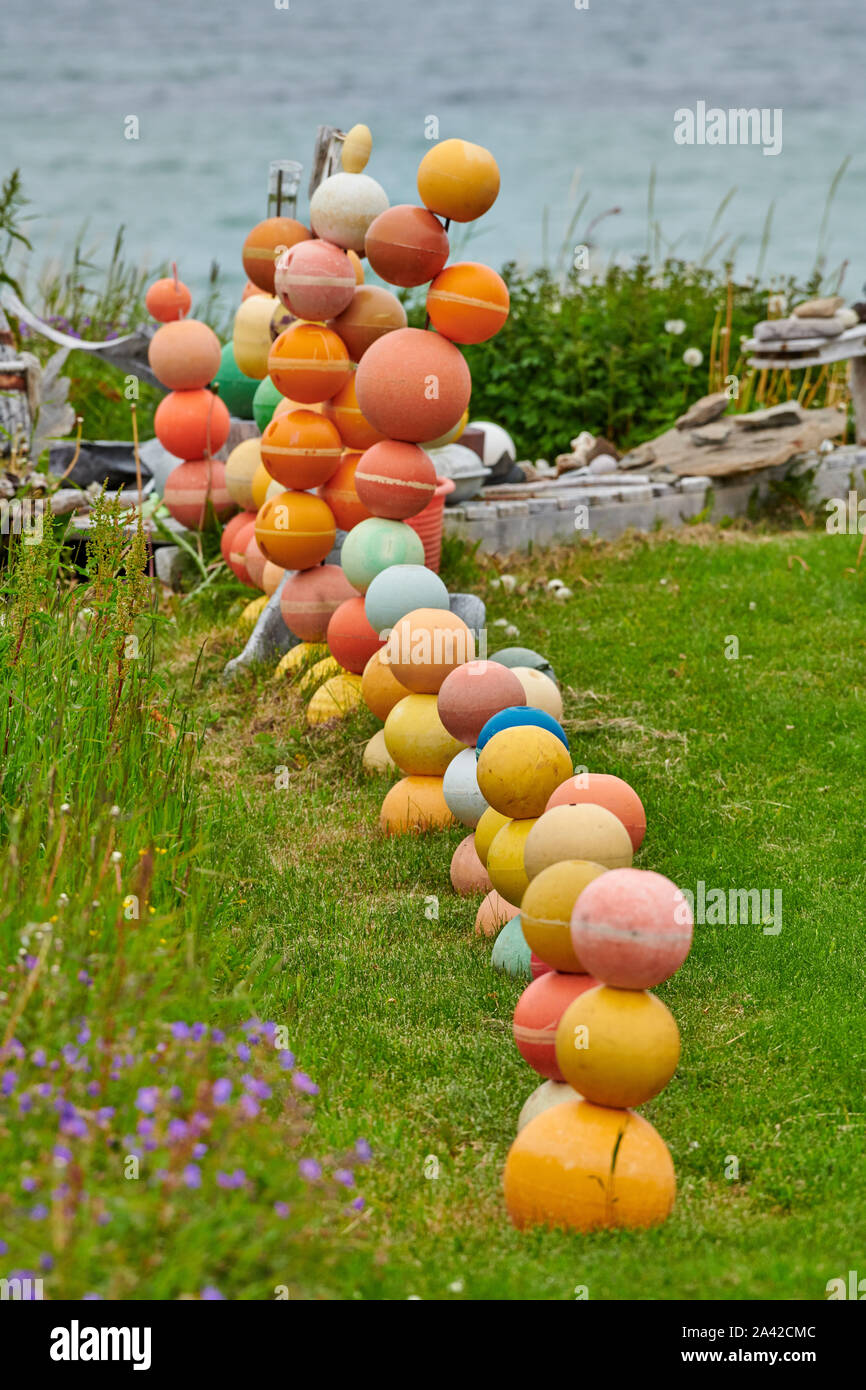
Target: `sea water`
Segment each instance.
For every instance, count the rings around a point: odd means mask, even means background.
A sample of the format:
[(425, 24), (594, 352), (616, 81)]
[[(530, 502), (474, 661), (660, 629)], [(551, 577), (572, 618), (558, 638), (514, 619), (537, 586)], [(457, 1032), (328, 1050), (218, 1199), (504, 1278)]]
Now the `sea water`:
[[(29, 228), (38, 254), (62, 255), (85, 220), (106, 253), (118, 224), (126, 223), (129, 254), (152, 265), (175, 258), (198, 298), (211, 261), (218, 260), (231, 294), (244, 282), (239, 253), (246, 230), (266, 212), (268, 162), (282, 156), (305, 164), (300, 215), (306, 214), (306, 187), (317, 125), (369, 124), (375, 141), (369, 169), (395, 202), (416, 202), (415, 171), (431, 134), (464, 137), (490, 147), (502, 168), (502, 192), (493, 209), (455, 246), (488, 262), (551, 263), (589, 239), (598, 258), (638, 256), (652, 245), (697, 262), (720, 236), (719, 262), (734, 246), (739, 273), (754, 273), (768, 208), (776, 203), (766, 270), (807, 276), (814, 264), (829, 181), (847, 153), (853, 158), (833, 205), (823, 249), (828, 273), (849, 259), (843, 290), (856, 299), (866, 274), (862, 229), (866, 189), (862, 0), (515, 0), (143, 0), (41, 0), (37, 6), (5, 5), (0, 23), (0, 173), (19, 165), (38, 220)], [(681, 143), (674, 134), (700, 102), (706, 109), (781, 112), (780, 149), (766, 153), (759, 143)], [(649, 235), (648, 186), (653, 166), (659, 241)], [(713, 232), (714, 211), (732, 186), (737, 190)], [(584, 193), (588, 204), (570, 233), (570, 215)]]

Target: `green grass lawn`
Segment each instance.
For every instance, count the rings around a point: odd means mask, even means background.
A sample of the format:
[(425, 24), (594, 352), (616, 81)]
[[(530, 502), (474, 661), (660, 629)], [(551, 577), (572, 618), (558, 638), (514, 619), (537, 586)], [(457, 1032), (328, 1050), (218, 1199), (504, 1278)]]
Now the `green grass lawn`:
[[(866, 1267), (866, 1223), (861, 1196), (866, 1140), (862, 1011), (864, 896), (862, 777), (866, 631), (856, 537), (697, 528), (674, 538), (633, 539), (533, 557), (511, 567), (521, 582), (512, 595), (493, 585), (490, 565), (476, 576), (489, 616), (516, 623), (522, 643), (547, 653), (562, 684), (574, 763), (624, 776), (643, 797), (649, 828), (636, 864), (667, 874), (681, 886), (781, 891), (782, 932), (766, 935), (760, 925), (697, 926), (690, 958), (658, 992), (682, 1029), (682, 1063), (668, 1087), (642, 1110), (670, 1146), (680, 1186), (672, 1218), (653, 1232), (516, 1234), (505, 1216), (500, 1180), (521, 1105), (537, 1082), (511, 1039), (511, 1015), (523, 985), (491, 970), (489, 942), (472, 933), (476, 902), (453, 895), (447, 869), (463, 830), (385, 840), (377, 823), (388, 782), (361, 773), (362, 746), (377, 726), (366, 712), (341, 727), (306, 732), (298, 694), (261, 670), (223, 687), (218, 673), (239, 642), (230, 622), (244, 603), (238, 592), (180, 603), (159, 632), (151, 678), (179, 735), (159, 737), (153, 771), (135, 780), (118, 745), (91, 805), (90, 841), (104, 833), (107, 797), (137, 805), (129, 843), (169, 846), (154, 872), (155, 920), (126, 937), (127, 969), (111, 972), (113, 920), (98, 927), (83, 909), (66, 932), (76, 968), (99, 948), (91, 1014), (146, 1029), (177, 1018), (229, 1025), (254, 1015), (285, 1027), (297, 1060), (321, 1088), (298, 1137), (280, 1140), (275, 1120), (248, 1144), (256, 1196), (216, 1191), (148, 1198), (102, 1163), (98, 1179), (114, 1218), (115, 1243), (89, 1229), (53, 1253), (61, 1291), (173, 1298), (214, 1283), (228, 1298), (269, 1298), (280, 1285), (293, 1297), (368, 1298), (572, 1299), (583, 1286), (591, 1299), (822, 1299), (827, 1281)], [(361, 1136), (374, 1155), (356, 1174), (365, 1209), (311, 1208), (301, 1188), (283, 1240), (254, 1197), (295, 1180), (299, 1142), (321, 1156), (346, 1154)], [(22, 921), (32, 919), (55, 855), (56, 833), (45, 821), (24, 868), (8, 869), (0, 930), (14, 962)], [(77, 994), (42, 979), (14, 1028), (25, 1049), (82, 1011)], [(60, 748), (50, 757), (34, 752), (46, 802), (83, 774), (82, 753)], [(5, 783), (7, 852), (26, 785)], [(18, 1198), (0, 1194), (0, 1220), (19, 1241)], [(75, 864), (66, 892), (87, 895), (94, 869)], [(560, 605), (542, 587), (557, 574), (575, 595)], [(0, 1158), (25, 1137), (0, 1119)], [(28, 1253), (7, 1236), (10, 1257), (23, 1264)], [(274, 785), (280, 765), (290, 766), (288, 788)], [(181, 768), (172, 748), (194, 744)]]

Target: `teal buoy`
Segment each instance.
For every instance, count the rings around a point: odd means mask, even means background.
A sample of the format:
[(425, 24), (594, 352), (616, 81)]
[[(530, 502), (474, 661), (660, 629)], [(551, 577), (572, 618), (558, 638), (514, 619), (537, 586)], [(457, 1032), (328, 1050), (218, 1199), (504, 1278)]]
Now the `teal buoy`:
[(214, 389), (234, 417), (247, 420), (253, 418), (253, 402), (259, 382), (241, 372), (235, 361), (233, 346), (230, 341), (222, 348), (220, 366), (213, 382)]
[(252, 407), (253, 417), (262, 434), (270, 421), (277, 405), (283, 397), (268, 375), (258, 383), (254, 394)]
[(517, 646), (504, 648), (491, 654), (488, 659), (510, 668), (517, 667), (527, 667), (540, 671), (558, 684), (553, 668), (547, 658), (531, 649)]
[(495, 969), (503, 971), (514, 977), (530, 979), (531, 975), (530, 961), (531, 957), (531, 950), (523, 935), (521, 920), (518, 914), (503, 926), (494, 943), (491, 959), (491, 963)]

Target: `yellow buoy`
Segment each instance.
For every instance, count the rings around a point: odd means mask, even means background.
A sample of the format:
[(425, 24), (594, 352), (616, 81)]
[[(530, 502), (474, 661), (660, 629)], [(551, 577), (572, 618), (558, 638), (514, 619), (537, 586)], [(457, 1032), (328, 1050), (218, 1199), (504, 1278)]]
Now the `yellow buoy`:
[(285, 676), (291, 677), (304, 667), (326, 658), (329, 654), (326, 644), (314, 644), (302, 641), (293, 647), (282, 657), (274, 671), (274, 679)]
[(372, 136), (368, 127), (364, 124), (355, 124), (347, 134), (343, 142), (341, 160), (343, 170), (348, 173), (360, 173), (365, 169), (370, 157), (372, 146)]
[(328, 679), (314, 694), (307, 708), (306, 716), (308, 725), (313, 725), (344, 717), (361, 703), (361, 677), (351, 674), (339, 674)]
[(496, 834), (487, 852), (486, 868), (494, 889), (506, 900), (519, 906), (529, 883), (524, 866), (524, 849), (527, 837), (536, 822), (534, 818), (509, 820)]

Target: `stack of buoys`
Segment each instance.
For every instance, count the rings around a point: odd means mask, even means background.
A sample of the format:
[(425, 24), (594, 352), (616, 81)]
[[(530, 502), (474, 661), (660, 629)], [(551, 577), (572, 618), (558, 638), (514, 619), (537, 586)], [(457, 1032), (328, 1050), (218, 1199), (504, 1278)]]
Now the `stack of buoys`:
[(505, 1198), (510, 1217), (519, 1228), (542, 1224), (586, 1231), (607, 1226), (647, 1226), (665, 1220), (673, 1205), (676, 1182), (670, 1152), (652, 1125), (634, 1111), (662, 1090), (674, 1073), (680, 1052), (679, 1032), (669, 1009), (649, 990), (668, 978), (685, 960), (692, 941), (692, 917), (684, 895), (663, 875), (632, 867), (632, 857), (643, 841), (647, 821), (638, 794), (618, 776), (582, 772), (564, 777), (551, 789), (553, 744), (542, 758), (537, 735), (518, 725), (492, 733), (479, 760), (478, 785), (493, 810), (513, 815), (516, 810), (535, 819), (510, 821), (493, 836), (486, 863), (495, 887), (508, 890), (519, 911), (499, 937), (513, 936), (499, 964), (533, 976), (515, 1008), (513, 1034), (521, 1056), (543, 1079), (524, 1104), (504, 1172)]
[(166, 478), (163, 500), (174, 519), (190, 530), (201, 530), (210, 522), (222, 520), (233, 512), (236, 506), (226, 487), (224, 465), (214, 457), (227, 441), (231, 419), (225, 403), (208, 388), (221, 367), (221, 348), (217, 336), (205, 323), (186, 317), (191, 304), (190, 291), (175, 275), (152, 283), (146, 295), (146, 308), (161, 325), (149, 344), (148, 358), (151, 369), (168, 392), (155, 411), (155, 434), (168, 453), (181, 460)]

